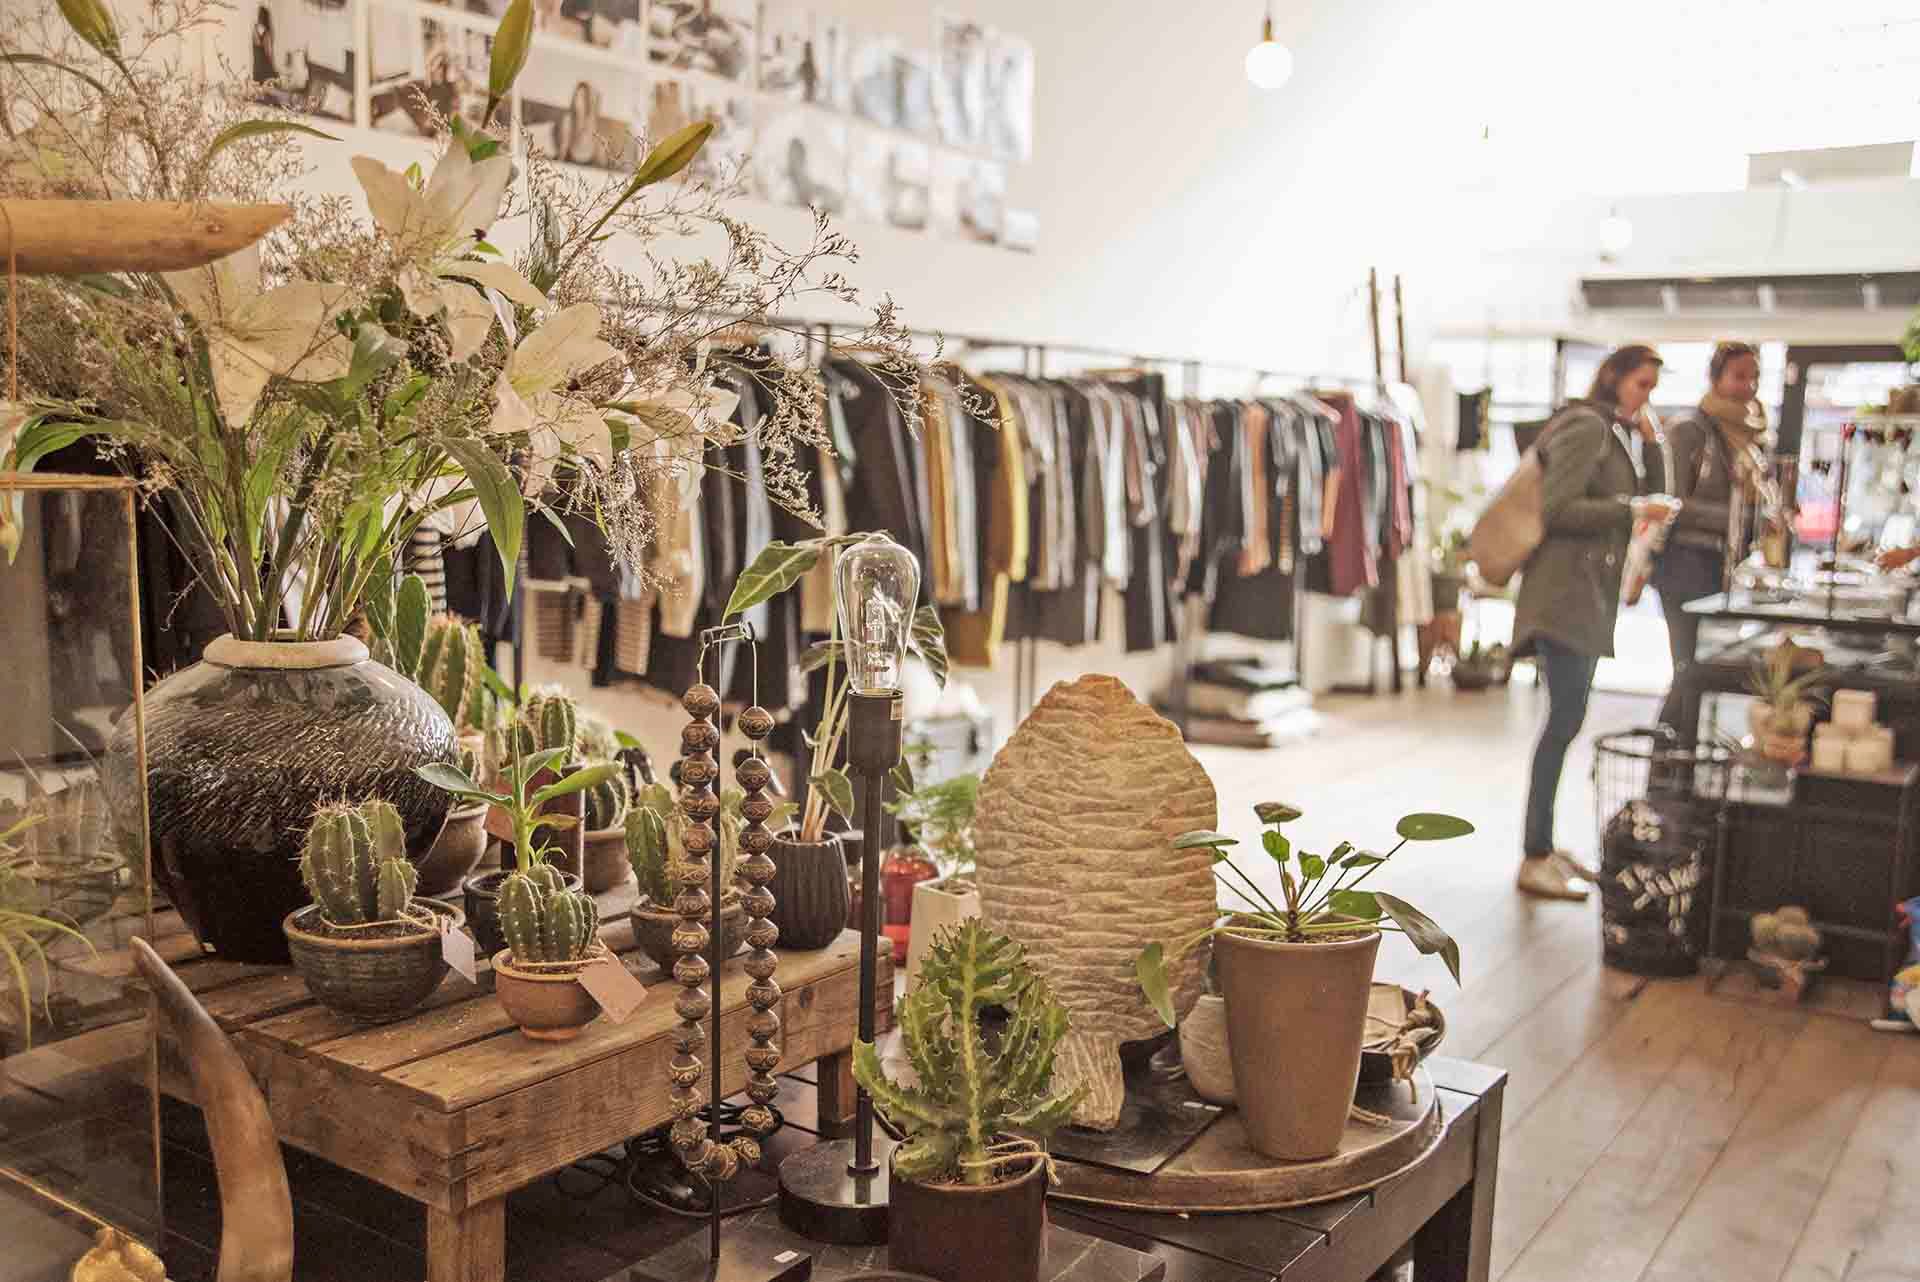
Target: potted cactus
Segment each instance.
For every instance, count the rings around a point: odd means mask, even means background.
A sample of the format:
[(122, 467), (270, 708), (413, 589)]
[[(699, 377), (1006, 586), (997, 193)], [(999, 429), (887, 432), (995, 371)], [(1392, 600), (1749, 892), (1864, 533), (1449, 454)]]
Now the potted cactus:
[[(440, 834), (426, 856), (418, 863), (419, 883), (416, 892), (423, 896), (439, 896), (458, 889), (480, 861), (486, 850), (488, 838), (485, 826), (488, 804), (476, 802), (450, 810)], [(470, 778), (478, 778), (480, 770), (474, 747), (463, 740), (459, 748), (459, 769)]]
[[(460, 768), (437, 763), (417, 768), (419, 776), (463, 801), (497, 808), (506, 816), (513, 834), (513, 867), (466, 878), (463, 887), (468, 923), (482, 951), (491, 955), (507, 945), (500, 919), (500, 898), (505, 882), (516, 872), (526, 873), (538, 864), (551, 867), (551, 847), (536, 849), (534, 839), (542, 828), (564, 829), (579, 822), (576, 818), (547, 808), (553, 800), (572, 797), (620, 770), (612, 762), (580, 769), (558, 779), (552, 773), (554, 764), (571, 752), (571, 747), (546, 749), (527, 756), (519, 751), (521, 740), (511, 739), (512, 758), (502, 772), (496, 791), (479, 786)], [(564, 889), (578, 891), (583, 886), (579, 876), (554, 867), (551, 872)]]
[[(671, 939), (681, 919), (672, 906), (679, 883), (677, 876), (686, 860), (683, 835), (690, 821), (684, 816), (670, 787), (657, 783), (641, 788), (626, 817), (625, 835), (628, 858), (638, 882), (639, 896), (630, 914), (637, 945), (663, 969), (671, 969), (678, 956)], [(745, 823), (740, 812), (745, 793), (729, 786), (721, 794), (720, 874), (723, 891), (720, 915), (722, 957), (730, 957), (744, 946), (747, 917), (736, 886), (734, 871), (739, 858), (739, 835)], [(765, 822), (770, 830), (785, 824), (796, 810), (792, 803), (779, 803)]]
[(598, 1003), (579, 981), (582, 971), (608, 954), (598, 939), (598, 912), (595, 900), (585, 892), (567, 888), (556, 870), (536, 857), (530, 868), (510, 874), (502, 886), (499, 899), (500, 921), (509, 946), (493, 956), (497, 998), (526, 1038), (542, 1041), (565, 1041), (576, 1037), (600, 1013)]
[(448, 971), (439, 937), (462, 922), (458, 908), (416, 896), (417, 874), (407, 858), (404, 822), (394, 806), (381, 799), (356, 804), (332, 803), (319, 806), (308, 829), (299, 872), (315, 903), (289, 913), (282, 923), (294, 965), (317, 1001), (340, 1015), (366, 1022), (387, 1022), (407, 1015), (434, 992)]
[[(1048, 1160), (1040, 1141), (1069, 1118), (1079, 1093), (1056, 1093), (1051, 1086), (1055, 1055), (1069, 1024), (1067, 1012), (1026, 961), (1019, 944), (986, 928), (976, 917), (944, 932), (934, 941), (923, 962), (920, 986), (903, 1000), (899, 1019), (906, 1057), (918, 1080), (906, 1086), (888, 1077), (874, 1043), (855, 1042), (854, 1075), (887, 1119), (906, 1134), (891, 1160), (889, 1266), (950, 1282), (1039, 1282), (1043, 1257)], [(984, 1040), (980, 1017), (989, 1007), (1010, 1012), (994, 1049)]]
[(1756, 699), (1749, 712), (1751, 730), (1761, 757), (1793, 766), (1804, 757), (1807, 737), (1812, 727), (1816, 695), (1813, 688), (1827, 676), (1824, 666), (1807, 667), (1800, 657), (1804, 652), (1790, 641), (1774, 647), (1754, 660), (1749, 686)]
[(597, 894), (610, 890), (624, 881), (628, 874), (626, 820), (630, 808), (631, 794), (625, 772), (617, 763), (590, 760), (587, 765), (613, 764), (614, 772), (582, 792), (584, 837), (581, 873), (588, 893)]
[(428, 589), (419, 575), (408, 575), (391, 598), (368, 603), (373, 655), (427, 691), (447, 714), (461, 743), (478, 755), (484, 751), (484, 735), (492, 715), (493, 696), (488, 686), (484, 646), (478, 626), (451, 614), (432, 615)]

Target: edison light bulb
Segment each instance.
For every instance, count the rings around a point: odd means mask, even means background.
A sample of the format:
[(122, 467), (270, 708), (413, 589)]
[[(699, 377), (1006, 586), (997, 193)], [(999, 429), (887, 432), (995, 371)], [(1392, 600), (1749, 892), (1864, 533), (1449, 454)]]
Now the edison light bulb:
[(1248, 79), (1256, 87), (1265, 90), (1278, 89), (1288, 81), (1293, 71), (1294, 60), (1290, 49), (1274, 39), (1272, 22), (1269, 18), (1264, 22), (1261, 41), (1250, 49), (1245, 58), (1245, 71)]
[(872, 694), (898, 691), (918, 593), (920, 573), (916, 558), (885, 534), (874, 534), (841, 550), (835, 570), (837, 606), (841, 631), (847, 643), (849, 676), (854, 692)]

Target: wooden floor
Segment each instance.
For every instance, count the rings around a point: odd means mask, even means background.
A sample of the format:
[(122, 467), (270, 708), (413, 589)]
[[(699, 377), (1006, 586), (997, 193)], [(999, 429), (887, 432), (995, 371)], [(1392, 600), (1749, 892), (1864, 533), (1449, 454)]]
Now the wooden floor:
[[(1433, 914), (1462, 943), (1464, 988), (1395, 939), (1382, 949), (1380, 976), (1431, 988), (1449, 1018), (1446, 1052), (1510, 1069), (1492, 1272), (1507, 1282), (1920, 1282), (1920, 1038), (1871, 1032), (1864, 1021), (1881, 999), (1869, 986), (1833, 984), (1815, 993), (1817, 1009), (1777, 1010), (1733, 977), (1710, 994), (1702, 981), (1639, 981), (1600, 967), (1596, 907), (1530, 902), (1511, 891), (1528, 759), (1545, 695), (1527, 687), (1468, 696), (1440, 687), (1395, 698), (1328, 700), (1329, 727), (1317, 741), (1265, 753), (1201, 750), (1222, 797), (1222, 829), (1252, 836), (1251, 801), (1273, 798), (1305, 809), (1297, 836), (1319, 852), (1343, 838), (1377, 848), (1405, 810), (1443, 810), (1474, 820), (1480, 833), (1458, 842), (1407, 849), (1377, 880)], [(1560, 843), (1590, 857), (1596, 845), (1588, 736), (1570, 759), (1557, 823)], [(1596, 695), (1588, 734), (1635, 725), (1655, 709), (1649, 698)]]

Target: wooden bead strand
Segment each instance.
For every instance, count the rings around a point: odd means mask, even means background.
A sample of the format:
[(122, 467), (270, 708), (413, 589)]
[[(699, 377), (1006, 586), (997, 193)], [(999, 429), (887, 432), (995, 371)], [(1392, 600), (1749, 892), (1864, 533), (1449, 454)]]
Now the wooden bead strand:
[(682, 987), (674, 1006), (680, 1021), (674, 1033), (675, 1054), (670, 1064), (671, 1139), (686, 1167), (717, 1184), (733, 1178), (739, 1157), (732, 1146), (714, 1143), (699, 1113), (708, 1100), (701, 1088), (707, 1068), (699, 1056), (707, 1041), (702, 1021), (710, 1016), (711, 1000), (705, 983), (716, 982), (706, 957), (713, 904), (708, 889), (711, 873), (709, 859), (715, 856), (720, 799), (712, 786), (717, 778), (720, 735), (716, 720), (721, 701), (714, 687), (701, 682), (687, 689), (682, 706), (691, 719), (682, 731), (681, 791), (680, 808), (687, 821), (682, 840), (685, 858), (673, 907), (681, 919), (673, 932), (673, 946), (678, 955), (672, 972)]
[(769, 852), (774, 838), (765, 825), (775, 806), (765, 791), (771, 781), (771, 771), (757, 747), (774, 729), (773, 715), (757, 704), (740, 713), (739, 730), (754, 744), (753, 752), (736, 767), (735, 778), (744, 793), (740, 808), (744, 825), (739, 837), (741, 856), (737, 875), (749, 885), (741, 898), (749, 918), (746, 929), (747, 954), (742, 965), (751, 980), (746, 995), (751, 1009), (746, 1026), (751, 1042), (744, 1055), (749, 1072), (746, 1092), (751, 1102), (741, 1113), (742, 1126), (751, 1134), (732, 1141), (744, 1162), (758, 1161), (759, 1140), (771, 1134), (779, 1124), (771, 1106), (779, 1090), (773, 1073), (779, 1063), (781, 1022), (777, 1009), (782, 993), (774, 978), (778, 957), (772, 950), (780, 932), (770, 917), (776, 902), (768, 886), (777, 871)]

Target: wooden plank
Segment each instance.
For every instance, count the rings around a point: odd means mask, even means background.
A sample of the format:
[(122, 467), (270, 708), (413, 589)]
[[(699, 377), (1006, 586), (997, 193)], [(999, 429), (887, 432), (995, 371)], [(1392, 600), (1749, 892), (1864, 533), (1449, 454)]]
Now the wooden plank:
[(506, 1282), (506, 1220), (504, 1199), (496, 1198), (457, 1213), (429, 1210), (427, 1220), (427, 1282)]
[[(124, 948), (92, 954), (81, 952), (61, 959), (61, 969), (105, 979), (128, 979), (134, 974), (131, 950)], [(172, 933), (156, 936), (151, 944), (163, 959), (178, 970), (188, 963), (204, 959), (205, 955), (198, 941), (189, 932), (179, 930)]]
[(389, 1024), (371, 1025), (342, 1016), (316, 1003), (308, 1003), (250, 1025), (247, 1033), (288, 1053), (299, 1054), (319, 1045), (389, 1030), (401, 1036), (431, 1014), (467, 1003), (493, 992), (493, 975), (490, 967), (481, 968), (477, 986), (450, 972), (414, 1015)]
[[(540, 1056), (543, 1050), (498, 1039), (416, 1066), (439, 1070), (437, 1090), (449, 1101), (472, 1100), (463, 1115), (472, 1146), (467, 1156), (467, 1198), (475, 1201), (507, 1192), (609, 1144), (656, 1127), (670, 1118), (666, 1067), (673, 1054), (670, 1035), (671, 1004), (657, 998), (628, 1022), (657, 1021), (658, 1031), (642, 1038), (622, 1037), (615, 1055), (567, 1070), (562, 1059), (511, 1093), (499, 1094), (498, 1079), (526, 1073), (506, 1061), (515, 1056)], [(823, 972), (812, 983), (787, 991), (782, 1003), (782, 1049), (785, 1062), (800, 1064), (849, 1045), (858, 1001), (857, 948), (843, 954), (841, 969)], [(747, 1072), (739, 1049), (745, 1046), (744, 975), (729, 977), (724, 1000), (741, 1004), (721, 1021), (725, 1053), (720, 1068), (722, 1093), (733, 1094), (744, 1088)], [(456, 1075), (445, 1075), (446, 1061), (459, 1061)]]
[(1627, 1012), (1649, 981), (1609, 970), (1599, 964), (1593, 939), (1586, 940), (1593, 953), (1585, 967), (1560, 987), (1528, 1017), (1476, 1059), (1507, 1069), (1511, 1075), (1505, 1093), (1505, 1124), (1509, 1133), (1553, 1087)]
[(1474, 1107), (1461, 1115), (1461, 1128), (1471, 1126), (1471, 1143), (1464, 1183), (1439, 1209), (1423, 1219), (1414, 1236), (1414, 1275), (1428, 1282), (1487, 1282), (1492, 1275), (1491, 1262), (1494, 1216), (1499, 1181), (1505, 1081), (1503, 1077), (1473, 1098)]
[(850, 1053), (837, 1052), (816, 1060), (817, 1092), (817, 1120), (822, 1133), (834, 1136), (845, 1136), (856, 1115), (858, 1088), (852, 1073), (852, 1057)]
[(203, 1007), (230, 1035), (239, 1029), (293, 1008), (313, 1004), (303, 978), (290, 968), (279, 968), (274, 974), (242, 981), (206, 994), (200, 998)]
[(1881, 1065), (1897, 1043), (1861, 1024), (1821, 1018), (1809, 1020), (1643, 1274), (1647, 1282), (1752, 1282), (1779, 1276), (1866, 1105)]
[(1920, 1282), (1920, 1249), (1915, 1246), (1915, 1225), (1920, 1223), (1920, 1042), (1906, 1040), (1890, 1043), (1867, 1105), (1830, 1176), (1784, 1275), (1784, 1282), (1842, 1282), (1849, 1279)]
[[(1807, 1018), (1796, 1011), (1749, 1011), (1709, 999), (1689, 984), (1684, 991), (1679, 1015), (1695, 1029), (1687, 1047), (1642, 1106), (1624, 1123), (1531, 1240), (1522, 1241), (1503, 1223), (1495, 1223), (1507, 1282), (1562, 1282), (1569, 1278), (1638, 1278), (1723, 1150), (1730, 1136), (1770, 1080)], [(1550, 1128), (1522, 1127), (1513, 1132), (1506, 1147), (1506, 1174), (1500, 1205), (1501, 1220), (1529, 1201), (1511, 1173), (1540, 1166), (1539, 1148), (1565, 1140)]]
[[(640, 1045), (662, 1045), (677, 1021), (672, 998), (678, 987), (669, 983), (649, 988), (649, 999), (622, 1025), (599, 1019), (573, 1041), (535, 1045), (521, 1037), (493, 1038), (401, 1066), (387, 1075), (387, 1080), (438, 1101), (449, 1112), (545, 1082), (557, 1073), (568, 1073)], [(819, 1014), (808, 1007), (841, 1000), (840, 988), (858, 978), (858, 939), (850, 932), (824, 951), (783, 954), (778, 978), (787, 993), (786, 1010), (795, 1013), (794, 1027), (801, 1027), (798, 1016)], [(746, 978), (736, 958), (722, 968), (722, 1004), (729, 1009), (737, 1007), (744, 1019)], [(852, 1002), (843, 1007), (849, 1021), (837, 1050), (849, 1044), (852, 1031)], [(489, 996), (466, 1005), (498, 1010), (498, 1000)], [(820, 1053), (795, 1057), (788, 1062), (799, 1063)], [(330, 1052), (323, 1046), (314, 1052), (324, 1057)]]

